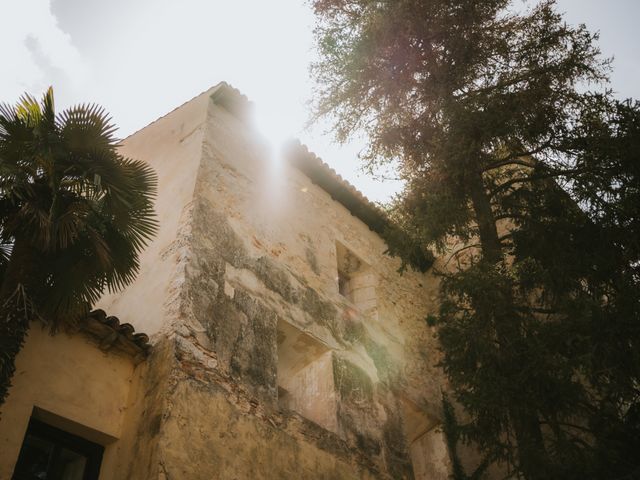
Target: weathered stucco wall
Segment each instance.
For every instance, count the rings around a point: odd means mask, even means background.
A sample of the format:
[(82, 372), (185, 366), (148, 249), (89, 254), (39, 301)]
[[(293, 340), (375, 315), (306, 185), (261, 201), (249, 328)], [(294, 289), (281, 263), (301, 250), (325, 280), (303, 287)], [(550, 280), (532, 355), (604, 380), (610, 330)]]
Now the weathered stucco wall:
[(190, 220), (190, 209), (201, 155), (204, 123), (213, 88), (198, 96), (124, 140), (120, 151), (123, 155), (147, 162), (153, 166), (158, 175), (158, 194), (155, 207), (160, 228), (157, 234), (141, 255), (141, 269), (134, 283), (123, 292), (116, 292), (104, 296), (98, 305), (111, 315), (134, 318), (137, 329), (151, 335), (170, 325), (175, 313), (172, 308), (182, 284), (181, 277)]
[(24, 347), (16, 359), (16, 371), (6, 403), (2, 406), (0, 420), (0, 479), (11, 478), (29, 421), (35, 408), (37, 417), (55, 426), (105, 446), (101, 480), (124, 478), (112, 475), (119, 460), (117, 441), (130, 429), (137, 430), (137, 421), (127, 416), (132, 386), (135, 382), (134, 365), (131, 358), (114, 353), (105, 353), (81, 334), (71, 336), (61, 333), (51, 337), (39, 324), (34, 324), (30, 330)]
[(161, 426), (167, 410), (167, 399), (171, 386), (171, 373), (175, 364), (175, 352), (172, 342), (164, 339), (155, 343), (150, 357), (136, 368), (124, 421), (125, 426), (119, 439), (111, 448), (116, 459), (112, 465), (103, 466), (100, 480), (141, 479), (162, 479), (162, 459), (159, 447)]
[[(424, 318), (435, 309), (436, 281), (433, 276), (410, 272), (398, 275), (399, 261), (383, 254), (387, 247), (380, 237), (295, 167), (273, 155), (233, 107), (240, 95), (220, 86), (205, 93), (125, 140), (124, 153), (148, 161), (158, 172), (161, 184), (157, 206), (162, 231), (143, 256), (141, 273), (134, 285), (121, 293), (105, 297), (101, 305), (111, 313), (136, 319), (136, 328), (150, 332), (158, 346), (140, 374), (141, 389), (130, 409), (141, 419), (138, 433), (124, 438), (136, 453), (119, 463), (117, 472), (132, 478), (399, 478), (412, 478), (414, 469), (429, 471), (429, 478), (446, 479), (446, 466), (441, 462), (442, 443), (410, 444), (439, 422), (440, 376), (434, 335)], [(346, 299), (339, 291), (338, 268), (346, 251), (366, 267), (350, 280)], [(439, 455), (424, 465), (412, 466), (411, 455)]]

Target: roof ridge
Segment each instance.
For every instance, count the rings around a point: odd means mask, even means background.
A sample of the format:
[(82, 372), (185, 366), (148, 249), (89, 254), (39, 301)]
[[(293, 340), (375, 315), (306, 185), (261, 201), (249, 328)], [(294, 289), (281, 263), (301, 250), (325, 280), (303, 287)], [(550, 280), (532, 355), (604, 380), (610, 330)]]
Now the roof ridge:
[(236, 91), (239, 95), (244, 96), (241, 92), (230, 85), (226, 81), (221, 81), (213, 86), (206, 89), (175, 107), (169, 111), (150, 122), (121, 139), (118, 143), (120, 144), (124, 142), (131, 137), (135, 135), (145, 129), (155, 124), (200, 96), (208, 92), (213, 90), (217, 91), (219, 88), (226, 87)]

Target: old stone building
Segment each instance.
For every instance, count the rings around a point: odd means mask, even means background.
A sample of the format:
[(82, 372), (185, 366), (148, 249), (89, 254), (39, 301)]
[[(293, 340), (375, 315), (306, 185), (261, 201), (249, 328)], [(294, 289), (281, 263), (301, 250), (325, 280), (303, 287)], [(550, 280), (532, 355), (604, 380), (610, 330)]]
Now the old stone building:
[[(379, 233), (387, 221), (382, 213), (303, 146), (291, 145), (282, 157), (272, 154), (249, 124), (247, 99), (224, 83), (201, 94), (125, 140), (122, 154), (149, 162), (159, 174), (159, 194), (156, 207), (162, 228), (143, 255), (140, 273), (133, 286), (103, 299), (99, 307), (149, 336), (133, 333), (132, 329), (97, 311), (83, 332), (50, 336), (34, 326), (17, 361), (17, 373), (0, 421), (0, 479), (9, 479), (41, 435), (77, 455), (57, 456), (74, 473), (94, 467), (94, 476), (67, 476), (54, 478), (145, 479), (447, 479), (447, 453), (438, 425), (442, 376), (436, 367), (437, 349), (432, 331), (424, 319), (435, 308), (436, 280), (430, 273), (398, 272), (400, 261), (384, 254), (386, 247)], [(97, 449), (96, 459), (72, 442)], [(50, 427), (57, 434), (40, 433)]]

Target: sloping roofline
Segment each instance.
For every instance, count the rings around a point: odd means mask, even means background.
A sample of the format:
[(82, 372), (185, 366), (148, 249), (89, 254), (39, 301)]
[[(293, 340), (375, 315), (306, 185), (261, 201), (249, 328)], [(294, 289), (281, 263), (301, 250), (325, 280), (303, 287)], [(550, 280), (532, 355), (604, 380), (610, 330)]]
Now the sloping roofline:
[(287, 145), (284, 152), (286, 160), (305, 174), (317, 185), (327, 192), (336, 201), (341, 204), (362, 221), (373, 231), (382, 235), (391, 224), (387, 216), (383, 211), (321, 159), (309, 150), (307, 146), (296, 140)]
[[(284, 149), (285, 159), (292, 165), (308, 176), (310, 180), (324, 190), (336, 201), (341, 204), (366, 225), (374, 232), (383, 237), (385, 233), (394, 226), (386, 213), (312, 152), (298, 140), (294, 140)], [(218, 105), (222, 107), (244, 122), (250, 122), (251, 102), (242, 93), (225, 82), (221, 82), (211, 95), (212, 100)], [(433, 264), (433, 258), (419, 249), (417, 263), (422, 271), (426, 271)]]
[[(390, 223), (385, 213), (352, 185), (343, 178), (299, 141), (295, 140), (286, 145), (284, 152), (286, 160), (305, 174), (317, 185), (330, 194), (332, 198), (344, 206), (355, 216), (361, 220), (373, 231), (379, 234), (383, 233)], [(248, 121), (251, 109), (251, 103), (241, 92), (222, 81), (211, 95), (213, 101), (243, 121)]]
[[(284, 151), (285, 159), (293, 166), (309, 177), (312, 182), (324, 190), (336, 201), (342, 205), (374, 232), (383, 237), (387, 230), (394, 228), (394, 225), (384, 211), (370, 200), (298, 140), (294, 140), (287, 145)], [(238, 90), (225, 82), (221, 82), (203, 93), (211, 92), (210, 97), (213, 102), (223, 108), (243, 122), (249, 124), (251, 120), (252, 102)], [(433, 265), (433, 257), (418, 247), (414, 254), (416, 265), (420, 270), (425, 271)]]

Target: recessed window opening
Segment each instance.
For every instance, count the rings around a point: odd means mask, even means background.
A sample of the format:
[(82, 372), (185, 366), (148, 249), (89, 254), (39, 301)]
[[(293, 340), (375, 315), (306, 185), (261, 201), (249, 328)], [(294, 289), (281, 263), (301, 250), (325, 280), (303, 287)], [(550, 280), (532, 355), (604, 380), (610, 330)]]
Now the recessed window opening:
[(349, 285), (350, 278), (348, 274), (338, 269), (338, 284), (339, 292), (343, 297), (349, 298), (350, 294)]
[(283, 409), (296, 411), (303, 416), (330, 431), (337, 432), (337, 417), (336, 398), (334, 385), (332, 356), (329, 348), (315, 338), (284, 321), (279, 321), (278, 326), (278, 366), (277, 373), (279, 406)]
[(431, 480), (440, 479), (444, 480), (450, 478), (448, 468), (448, 453), (443, 432), (440, 427), (436, 427), (427, 431), (410, 443), (409, 449), (413, 467), (415, 480)]
[(416, 404), (405, 398), (401, 398), (403, 421), (414, 473), (415, 480), (444, 480), (449, 478), (448, 463), (448, 451), (442, 430), (437, 419), (428, 414)]
[(29, 423), (14, 472), (12, 480), (98, 480), (104, 447), (49, 425), (32, 417)]
[(363, 312), (371, 311), (377, 309), (376, 284), (376, 277), (371, 267), (355, 254), (340, 242), (336, 242), (338, 291), (344, 297), (352, 303)]
[(343, 296), (352, 301), (353, 301), (354, 285), (354, 279), (359, 273), (365, 269), (365, 264), (352, 252), (339, 242), (336, 245), (337, 259), (338, 281), (339, 293)]

